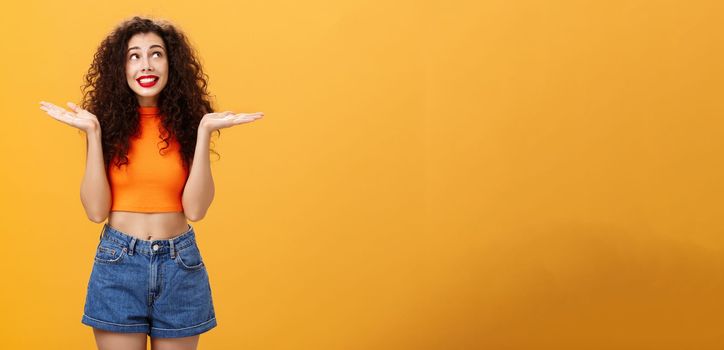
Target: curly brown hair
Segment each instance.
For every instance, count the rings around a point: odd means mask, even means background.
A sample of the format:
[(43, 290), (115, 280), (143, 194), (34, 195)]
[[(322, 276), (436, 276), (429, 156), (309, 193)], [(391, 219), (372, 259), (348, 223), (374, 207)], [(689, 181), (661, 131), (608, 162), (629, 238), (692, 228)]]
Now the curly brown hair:
[[(138, 109), (139, 104), (135, 94), (128, 85), (125, 74), (125, 56), (129, 39), (136, 34), (154, 32), (162, 38), (167, 51), (169, 69), (167, 86), (159, 93), (157, 105), (162, 116), (163, 131), (162, 140), (167, 145), (158, 151), (168, 148), (170, 139), (174, 137), (179, 143), (184, 168), (188, 170), (194, 154), (199, 123), (205, 114), (213, 112), (207, 87), (208, 76), (203, 71), (196, 53), (183, 33), (168, 21), (151, 19), (136, 16), (119, 24), (100, 44), (85, 78), (85, 84), (80, 88), (84, 95), (80, 106), (97, 116), (100, 126), (105, 166), (108, 170), (113, 159), (118, 167), (129, 162), (127, 156), (130, 146), (130, 136), (138, 135), (140, 126)], [(211, 152), (218, 154), (212, 148)], [(221, 131), (216, 130), (218, 136)]]

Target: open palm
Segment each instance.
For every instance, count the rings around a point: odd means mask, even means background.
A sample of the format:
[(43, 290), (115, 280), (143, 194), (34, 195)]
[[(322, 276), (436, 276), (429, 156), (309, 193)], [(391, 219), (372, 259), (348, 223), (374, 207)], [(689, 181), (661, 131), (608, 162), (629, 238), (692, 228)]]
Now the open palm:
[(260, 112), (252, 113), (241, 113), (235, 114), (229, 111), (224, 112), (212, 113), (204, 115), (201, 122), (201, 126), (205, 128), (209, 132), (216, 130), (254, 121), (263, 117), (264, 113)]
[(72, 111), (67, 111), (67, 110), (49, 102), (41, 101), (40, 109), (44, 110), (49, 115), (55, 119), (79, 129), (80, 129), (86, 132), (98, 130), (100, 124), (96, 116), (84, 109), (83, 109), (71, 102), (67, 103)]

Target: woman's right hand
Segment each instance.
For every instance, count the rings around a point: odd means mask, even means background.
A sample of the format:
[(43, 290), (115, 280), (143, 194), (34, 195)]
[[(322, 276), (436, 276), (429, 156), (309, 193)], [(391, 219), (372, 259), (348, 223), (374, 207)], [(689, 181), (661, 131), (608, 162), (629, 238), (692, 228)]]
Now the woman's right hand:
[(60, 107), (48, 102), (40, 101), (41, 109), (45, 111), (50, 116), (64, 123), (84, 131), (87, 133), (92, 132), (100, 132), (100, 123), (95, 115), (83, 109), (71, 102), (67, 103), (72, 111), (68, 111)]

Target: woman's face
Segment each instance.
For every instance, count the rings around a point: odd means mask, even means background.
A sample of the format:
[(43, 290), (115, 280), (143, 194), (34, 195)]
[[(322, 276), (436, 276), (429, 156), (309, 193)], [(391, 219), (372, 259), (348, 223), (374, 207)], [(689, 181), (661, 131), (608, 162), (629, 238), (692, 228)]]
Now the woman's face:
[(135, 34), (129, 41), (127, 47), (125, 68), (127, 83), (137, 96), (140, 107), (157, 106), (158, 95), (166, 85), (168, 78), (168, 63), (166, 50), (162, 38), (154, 32)]

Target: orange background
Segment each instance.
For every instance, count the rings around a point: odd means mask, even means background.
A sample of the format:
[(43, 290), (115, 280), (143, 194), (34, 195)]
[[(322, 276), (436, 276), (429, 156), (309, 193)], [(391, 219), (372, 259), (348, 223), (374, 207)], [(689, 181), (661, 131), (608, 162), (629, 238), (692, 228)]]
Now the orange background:
[(265, 113), (265, 119), (223, 130), (213, 142), (222, 159), (211, 158), (217, 194), (206, 218), (194, 224), (211, 279), (219, 326), (201, 337), (199, 349), (718, 349), (724, 348), (724, 266), (721, 216), (724, 191), (722, 80), (724, 5), (719, 1), (309, 1), (161, 1), (155, 2), (25, 1), (0, 13), (0, 95), (2, 167), (0, 189), (2, 277), (0, 335), (5, 349), (93, 349), (92, 330), (80, 323), (88, 279), (101, 225), (87, 221), (78, 194), (85, 163), (85, 136), (46, 115), (37, 105), (42, 99), (59, 105), (80, 100), (80, 85), (99, 43), (119, 21), (137, 14), (169, 18), (190, 36), (203, 61), (217, 109)]

